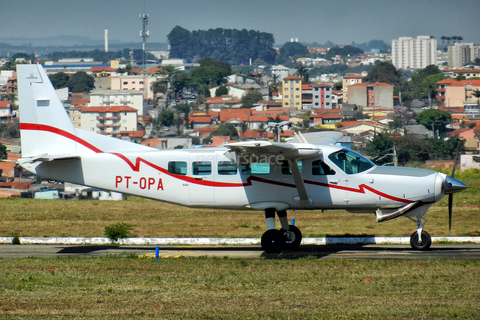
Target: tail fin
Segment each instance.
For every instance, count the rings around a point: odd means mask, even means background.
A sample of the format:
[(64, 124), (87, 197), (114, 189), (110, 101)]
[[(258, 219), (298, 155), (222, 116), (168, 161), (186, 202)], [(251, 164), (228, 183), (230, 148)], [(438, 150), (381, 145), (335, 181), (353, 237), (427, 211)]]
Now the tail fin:
[(74, 158), (78, 155), (107, 152), (137, 151), (156, 150), (149, 147), (75, 128), (70, 119), (62, 103), (58, 97), (48, 77), (40, 64), (23, 65), (18, 64), (17, 71), (20, 112), (20, 125), (22, 152), (23, 158), (48, 159), (57, 159)]
[(58, 97), (48, 77), (40, 64), (32, 64), (28, 65), (20, 64), (17, 67), (17, 72), (20, 112), (20, 124), (22, 153), (23, 157), (30, 157), (37, 156), (41, 154), (76, 154), (76, 142), (72, 137), (76, 136), (76, 131), (62, 103)]

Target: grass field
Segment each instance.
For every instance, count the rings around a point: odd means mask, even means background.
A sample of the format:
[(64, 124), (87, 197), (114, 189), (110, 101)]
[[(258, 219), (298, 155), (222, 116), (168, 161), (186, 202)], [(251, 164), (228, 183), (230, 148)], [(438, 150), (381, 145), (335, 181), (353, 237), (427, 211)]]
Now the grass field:
[[(77, 259), (64, 258), (52, 259), (27, 258), (21, 259), (0, 259), (0, 319), (295, 319), (478, 319), (480, 312), (480, 261), (421, 261), (341, 260), (308, 258), (293, 260), (259, 260), (253, 261), (229, 259), (162, 259), (156, 264), (153, 259), (142, 259), (135, 256), (113, 256), (101, 258)], [(132, 197), (128, 201), (108, 202), (104, 201), (5, 199), (0, 200), (0, 236), (103, 236), (104, 227), (121, 221), (133, 225), (132, 236), (153, 237), (260, 237), (266, 228), (262, 212), (191, 209)], [(377, 224), (373, 215), (357, 215), (339, 211), (316, 212), (308, 211), (288, 212), (306, 236), (339, 235), (381, 235), (409, 236), (415, 229), (415, 224), (404, 218)], [(480, 233), (480, 172), (457, 172), (457, 177), (468, 185), (468, 189), (455, 195), (453, 235), (476, 235)], [(432, 236), (448, 235), (448, 211), (446, 198), (430, 209), (425, 218), (429, 220), (425, 228)]]
[[(138, 198), (131, 198), (126, 201), (50, 200), (18, 199), (0, 199), (0, 236), (75, 236), (90, 237), (103, 236), (105, 227), (118, 222), (125, 222), (133, 226), (132, 236), (149, 237), (260, 237), (266, 228), (263, 211), (233, 211), (206, 209), (194, 209)], [(377, 224), (373, 214), (353, 214), (343, 211), (289, 211), (289, 218), (295, 218), (297, 225), (306, 237), (332, 235), (346, 235), (409, 236), (416, 230), (416, 225), (405, 217)], [(468, 188), (462, 192), (454, 195), (454, 216), (451, 236), (480, 234), (480, 171), (463, 171), (457, 173), (456, 177), (466, 183)], [(448, 219), (447, 196), (426, 213), (427, 223), (424, 229), (433, 236), (448, 236)]]
[(261, 260), (253, 261), (222, 259), (163, 259), (157, 264), (151, 259), (141, 259), (129, 257), (110, 257), (86, 259), (42, 259), (32, 258), (13, 260), (0, 260), (0, 319), (61, 319), (65, 318), (86, 319), (303, 319), (477, 319), (480, 312), (480, 261), (380, 261), (318, 260), (309, 258), (297, 260)]

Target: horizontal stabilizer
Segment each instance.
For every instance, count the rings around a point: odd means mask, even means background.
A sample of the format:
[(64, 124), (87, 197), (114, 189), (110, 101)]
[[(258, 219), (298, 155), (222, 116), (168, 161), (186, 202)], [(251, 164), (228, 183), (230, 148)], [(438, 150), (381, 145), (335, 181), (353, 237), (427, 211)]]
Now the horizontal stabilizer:
[(245, 142), (241, 142), (225, 144), (226, 147), (238, 154), (243, 155), (280, 155), (284, 157), (284, 159), (308, 159), (320, 155), (322, 152), (320, 148), (314, 145), (308, 144), (300, 144), (280, 143), (264, 141), (249, 141)]
[(24, 163), (45, 162), (60, 160), (69, 160), (80, 159), (80, 155), (65, 154), (61, 155), (57, 155), (44, 153), (37, 156), (31, 157), (22, 158), (16, 161), (21, 164)]

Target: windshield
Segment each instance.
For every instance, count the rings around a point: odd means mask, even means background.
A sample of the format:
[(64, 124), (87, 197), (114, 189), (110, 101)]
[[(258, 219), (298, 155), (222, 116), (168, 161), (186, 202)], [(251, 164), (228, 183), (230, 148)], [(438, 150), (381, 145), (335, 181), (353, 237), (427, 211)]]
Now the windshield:
[(362, 172), (367, 170), (375, 166), (372, 162), (365, 158), (361, 155), (357, 153), (347, 149), (343, 149), (333, 153), (331, 153), (328, 157), (336, 166), (342, 170), (347, 174), (354, 174)]

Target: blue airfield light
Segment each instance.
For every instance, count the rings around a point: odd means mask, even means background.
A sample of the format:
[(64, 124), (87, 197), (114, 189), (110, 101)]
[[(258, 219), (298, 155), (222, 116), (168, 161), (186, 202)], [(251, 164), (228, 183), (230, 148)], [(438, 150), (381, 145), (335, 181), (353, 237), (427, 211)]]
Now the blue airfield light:
[(159, 247), (156, 247), (155, 252), (155, 257), (156, 263), (158, 263), (159, 253)]

